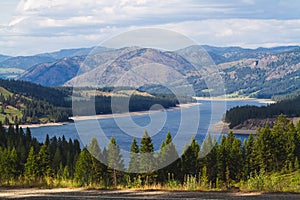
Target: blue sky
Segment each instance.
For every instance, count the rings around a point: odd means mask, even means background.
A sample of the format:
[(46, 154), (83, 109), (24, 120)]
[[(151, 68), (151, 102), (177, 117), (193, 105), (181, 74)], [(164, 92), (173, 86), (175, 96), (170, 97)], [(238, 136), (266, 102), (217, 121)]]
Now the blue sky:
[(290, 0), (185, 0), (0, 0), (0, 54), (17, 55), (27, 55), (58, 50), (64, 48), (72, 48), (94, 46), (111, 37), (129, 30), (147, 27), (158, 27), (178, 32), (187, 36), (199, 43), (220, 46), (229, 46), (233, 45), (253, 48), (261, 46), (268, 47), (282, 45), (300, 45), (300, 1)]

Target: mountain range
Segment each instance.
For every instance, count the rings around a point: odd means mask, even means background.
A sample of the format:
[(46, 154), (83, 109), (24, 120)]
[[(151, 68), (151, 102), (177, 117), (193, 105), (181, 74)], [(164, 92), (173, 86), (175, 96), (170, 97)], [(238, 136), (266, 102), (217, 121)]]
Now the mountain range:
[[(78, 84), (81, 86), (96, 86), (100, 87), (111, 86), (139, 86), (145, 84), (170, 85), (183, 86), (192, 85), (198, 96), (209, 96), (211, 92), (206, 85), (206, 79), (214, 79), (215, 73), (210, 73), (214, 63), (217, 65), (219, 72), (225, 83), (226, 94), (233, 96), (246, 96), (262, 98), (269, 98), (275, 95), (279, 95), (291, 93), (300, 89), (300, 47), (296, 46), (289, 46), (270, 48), (246, 49), (239, 47), (214, 47), (205, 45), (203, 46), (195, 46), (189, 47), (175, 51), (165, 51), (151, 48), (131, 47), (116, 49), (109, 49), (105, 47), (63, 50), (56, 52), (25, 57), (14, 57), (0, 56), (0, 73), (2, 78), (14, 78), (31, 82), (47, 86), (70, 86)], [(152, 78), (146, 81), (146, 77)]]

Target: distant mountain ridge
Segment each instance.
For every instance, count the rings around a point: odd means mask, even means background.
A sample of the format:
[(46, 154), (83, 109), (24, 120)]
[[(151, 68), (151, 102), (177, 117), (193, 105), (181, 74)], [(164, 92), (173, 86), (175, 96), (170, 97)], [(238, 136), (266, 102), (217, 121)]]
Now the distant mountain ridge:
[(12, 58), (10, 56), (2, 55), (0, 55), (0, 62), (1, 62), (10, 58)]
[(103, 47), (98, 47), (96, 48), (90, 48), (68, 49), (64, 49), (56, 52), (39, 54), (30, 56), (16, 56), (16, 57), (0, 55), (0, 69), (7, 69), (5, 70), (0, 71), (0, 77), (3, 78), (15, 78), (33, 66), (43, 63), (54, 62), (64, 58), (71, 58), (77, 56), (84, 56), (88, 55), (91, 51), (96, 52), (100, 52), (107, 51), (110, 49)]
[[(193, 85), (198, 96), (210, 96), (209, 91), (205, 83), (205, 77), (201, 77), (201, 70), (209, 70), (209, 66), (212, 62), (201, 61), (202, 65), (195, 67), (199, 70), (194, 70), (196, 62), (186, 59), (184, 55), (195, 53), (200, 55), (204, 52), (199, 52), (196, 47), (190, 47), (188, 51), (184, 49), (173, 52), (167, 52), (149, 48), (129, 47), (130, 48), (112, 49), (101, 48), (90, 55), (80, 55), (88, 52), (89, 49), (73, 50), (79, 54), (72, 57), (67, 57), (50, 62), (46, 62), (35, 65), (23, 73), (18, 79), (24, 80), (47, 86), (58, 86), (65, 85), (70, 86), (77, 82), (87, 85), (110, 86), (118, 80), (125, 74), (128, 73), (138, 66), (144, 66), (153, 63), (160, 64), (178, 72)], [(275, 95), (280, 95), (292, 92), (300, 88), (299, 78), (300, 54), (300, 47), (296, 46), (292, 46), (268, 48), (246, 49), (239, 47), (214, 47), (205, 45), (198, 48), (205, 49), (212, 59), (218, 66), (225, 83), (226, 93), (236, 95), (265, 98), (269, 98)], [(170, 74), (166, 71), (162, 71), (156, 75), (161, 77), (161, 79), (166, 78), (166, 82), (171, 82), (177, 78)], [(131, 75), (123, 84), (130, 86), (134, 82), (138, 84), (144, 82)], [(71, 49), (69, 53), (61, 51), (61, 54), (70, 55)], [(152, 71), (148, 68), (148, 73), (157, 73)], [(55, 58), (60, 58), (57, 54)]]

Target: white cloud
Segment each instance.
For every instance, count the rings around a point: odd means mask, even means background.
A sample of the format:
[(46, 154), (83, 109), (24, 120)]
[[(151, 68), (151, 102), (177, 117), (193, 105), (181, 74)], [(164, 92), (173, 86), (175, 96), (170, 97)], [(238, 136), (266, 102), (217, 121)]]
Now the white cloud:
[(28, 17), (22, 16), (21, 17), (17, 17), (15, 18), (11, 21), (10, 22), (8, 25), (9, 27), (14, 26), (20, 23)]
[(300, 35), (300, 20), (264, 20), (242, 19), (225, 19), (223, 20), (211, 20), (193, 21), (177, 23), (172, 23), (159, 26), (160, 27), (176, 31), (189, 36), (200, 44), (206, 44), (224, 46), (236, 45), (253, 48), (261, 46), (274, 46), (279, 44), (282, 45), (300, 44), (300, 38), (297, 37)]
[[(241, 45), (254, 47), (275, 44), (299, 44), (299, 15), (300, 3), (291, 0), (281, 1), (267, 0), (263, 1), (251, 0), (229, 0), (225, 1), (215, 0), (121, 0), (20, 0), (14, 12), (14, 18), (6, 18), (8, 23), (0, 23), (0, 40), (2, 53), (16, 54), (27, 53), (35, 53), (63, 48), (97, 45), (101, 40), (118, 33), (140, 27), (159, 27), (174, 30), (184, 34), (203, 44), (222, 45)], [(3, 7), (4, 3), (0, 1), (0, 14)], [(2, 0), (6, 2), (10, 0)]]

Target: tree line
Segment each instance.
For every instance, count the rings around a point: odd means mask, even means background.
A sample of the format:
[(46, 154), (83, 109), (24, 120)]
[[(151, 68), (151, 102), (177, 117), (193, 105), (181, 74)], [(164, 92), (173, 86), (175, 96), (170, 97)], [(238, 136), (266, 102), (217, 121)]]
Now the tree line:
[(246, 105), (248, 106), (235, 107), (227, 111), (225, 115), (225, 121), (229, 123), (230, 123), (230, 128), (232, 128), (240, 124), (249, 119), (257, 119), (272, 118), (276, 118), (281, 114), (283, 114), (288, 117), (295, 117), (300, 116), (300, 96), (297, 96), (297, 97), (280, 101), (274, 104), (271, 104), (267, 106), (257, 107), (259, 106), (252, 106)]
[(81, 151), (79, 142), (76, 140), (72, 141), (72, 140), (67, 141), (65, 137), (59, 138), (54, 137), (50, 139), (48, 134), (44, 143), (39, 143), (36, 138), (32, 137), (30, 129), (28, 127), (25, 131), (21, 128), (10, 125), (7, 131), (0, 122), (0, 183), (8, 185), (12, 184), (15, 182), (29, 183), (36, 184), (46, 182), (47, 178), (52, 177), (52, 178), (60, 176), (67, 178), (71, 178), (74, 173), (74, 168), (77, 158)]
[(210, 135), (200, 144), (193, 137), (190, 143), (184, 148), (184, 152), (180, 157), (169, 133), (168, 133), (159, 150), (155, 152), (151, 137), (145, 132), (139, 145), (136, 139), (133, 139), (130, 150), (131, 154), (129, 163), (126, 167), (121, 152), (114, 137), (112, 137), (108, 146), (101, 149), (96, 138), (92, 138), (90, 144), (81, 149), (78, 141), (66, 140), (65, 138), (47, 137), (44, 143), (40, 143), (32, 137), (29, 128), (25, 132), (20, 128), (11, 126), (6, 130), (0, 125), (0, 182), (5, 185), (10, 185), (17, 181), (25, 184), (41, 184), (50, 185), (56, 183), (69, 182), (76, 186), (88, 186), (95, 185), (107, 188), (120, 186), (125, 187), (141, 187), (158, 184), (167, 186), (178, 185), (187, 185), (195, 182), (209, 188), (229, 188), (234, 184), (247, 181), (261, 174), (279, 172), (288, 173), (299, 169), (300, 149), (300, 121), (296, 126), (284, 116), (280, 115), (272, 128), (267, 126), (258, 130), (256, 135), (250, 135), (246, 141), (235, 138), (232, 132), (225, 135), (218, 141)]

